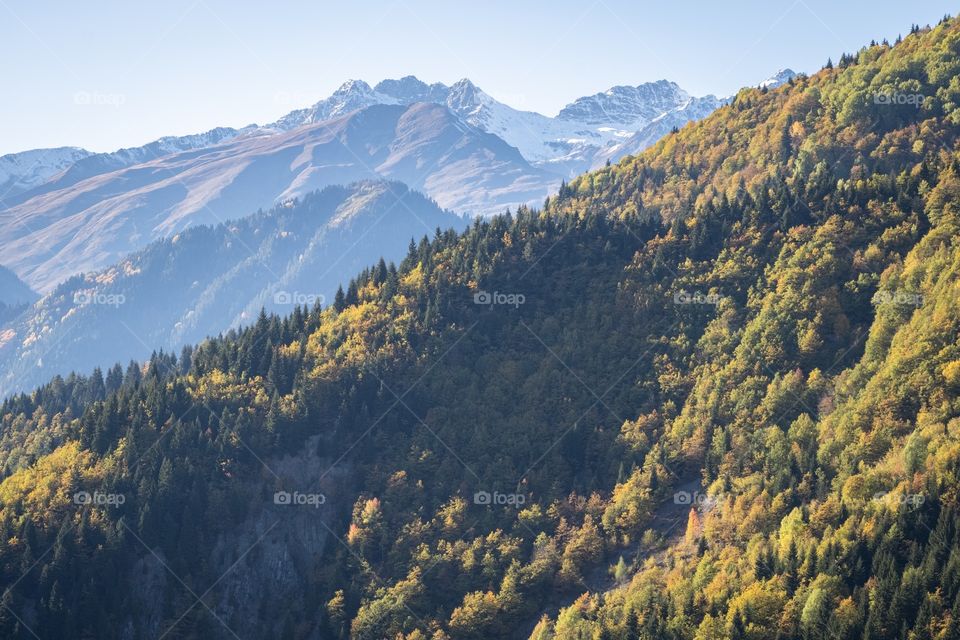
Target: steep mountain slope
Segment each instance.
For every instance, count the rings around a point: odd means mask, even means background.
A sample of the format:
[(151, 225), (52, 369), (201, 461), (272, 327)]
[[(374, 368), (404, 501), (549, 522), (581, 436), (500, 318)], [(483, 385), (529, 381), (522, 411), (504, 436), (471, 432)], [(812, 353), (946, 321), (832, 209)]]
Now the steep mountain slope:
[[(0, 582), (6, 586), (0, 631), (5, 637), (187, 636), (370, 639), (593, 638), (694, 640), (720, 638), (953, 638), (960, 618), (960, 446), (960, 306), (960, 153), (960, 22), (950, 19), (932, 30), (916, 30), (896, 46), (872, 45), (834, 67), (774, 90), (746, 89), (715, 113), (636, 156), (568, 183), (542, 209), (475, 222), (464, 234), (446, 233), (412, 247), (397, 271), (366, 269), (330, 308), (260, 319), (248, 329), (130, 369), (53, 381), (33, 394), (9, 399), (1, 409)], [(669, 502), (690, 507), (684, 535), (662, 544), (652, 518)], [(617, 587), (597, 594), (590, 589), (610, 566)], [(703, 494), (674, 493), (703, 484)]]
[[(195, 227), (155, 243), (112, 266), (67, 280), (0, 330), (0, 396), (33, 388), (51, 377), (148, 357), (152, 350), (172, 351), (256, 320), (261, 308), (286, 315), (296, 306), (308, 307), (333, 300), (335, 291), (353, 275), (382, 257), (389, 261), (403, 258), (407, 239), (432, 235), (436, 229), (461, 228), (466, 223), (400, 183), (373, 182), (331, 187), (266, 212), (214, 227)], [(19, 303), (36, 300), (35, 294)], [(0, 292), (7, 293), (0, 279)]]
[[(766, 95), (743, 93), (721, 114), (662, 142), (649, 154), (570, 186), (581, 204), (640, 201), (669, 217), (685, 216), (689, 202), (703, 203), (681, 228), (692, 244), (710, 245), (718, 223), (740, 242), (725, 240), (715, 263), (682, 267), (677, 273), (717, 292), (717, 315), (700, 338), (688, 373), (677, 382), (688, 389), (683, 405), (671, 416), (644, 416), (638, 424), (662, 423), (664, 450), (681, 452), (700, 466), (706, 489), (700, 495), (673, 494), (691, 507), (682, 541), (658, 552), (655, 541), (610, 592), (584, 595), (554, 618), (544, 616), (530, 638), (622, 637), (715, 638), (945, 638), (957, 635), (960, 602), (957, 488), (959, 484), (957, 375), (960, 313), (954, 292), (960, 282), (958, 145), (960, 120), (951, 79), (960, 67), (960, 24), (952, 18), (931, 29), (916, 29), (898, 46), (874, 45), (844, 59), (844, 64)], [(762, 275), (751, 264), (763, 253), (772, 257)], [(752, 282), (749, 291), (730, 287), (745, 276)], [(739, 203), (745, 191), (755, 204), (743, 210)], [(768, 234), (777, 217), (783, 238)], [(624, 183), (638, 186), (627, 194), (617, 189)], [(775, 258), (764, 246), (775, 239)]]
[(530, 166), (516, 150), (492, 135), (465, 124), (442, 106), (420, 103), (409, 107), (378, 105), (332, 120), (273, 135), (244, 135), (207, 148), (166, 155), (152, 161), (84, 179), (71, 186), (39, 195), (0, 213), (0, 259), (40, 292), (46, 292), (69, 275), (102, 268), (153, 240), (167, 237), (196, 224), (215, 224), (331, 184), (383, 177), (401, 181), (426, 193), (445, 208), (469, 214), (488, 214), (529, 202), (540, 202), (557, 187), (560, 178)]

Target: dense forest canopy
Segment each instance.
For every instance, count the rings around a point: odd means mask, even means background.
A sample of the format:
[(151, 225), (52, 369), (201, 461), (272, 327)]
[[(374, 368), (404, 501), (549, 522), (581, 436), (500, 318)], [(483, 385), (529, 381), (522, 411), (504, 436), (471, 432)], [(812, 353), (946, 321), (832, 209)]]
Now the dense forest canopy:
[(399, 266), (380, 262), (359, 274), (329, 307), (299, 308), (285, 318), (264, 314), (248, 328), (139, 364), (55, 380), (31, 394), (8, 398), (0, 411), (0, 572), (2, 637), (492, 638), (960, 638), (960, 549), (957, 502), (960, 422), (960, 166), (960, 22), (947, 18), (934, 28), (916, 28), (900, 42), (874, 44), (776, 90), (745, 89), (711, 117), (671, 134), (646, 153), (573, 180), (544, 204), (414, 242)]

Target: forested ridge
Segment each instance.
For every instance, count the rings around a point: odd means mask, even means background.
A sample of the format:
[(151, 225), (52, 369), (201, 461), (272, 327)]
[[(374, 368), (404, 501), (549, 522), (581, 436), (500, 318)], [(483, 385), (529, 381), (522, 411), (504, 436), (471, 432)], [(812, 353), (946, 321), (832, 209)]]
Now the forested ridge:
[[(934, 28), (915, 28), (897, 44), (876, 43), (776, 90), (746, 89), (712, 116), (666, 137), (649, 151), (568, 183), (539, 210), (524, 209), (414, 243), (399, 266), (379, 262), (357, 276), (329, 307), (298, 310), (284, 318), (264, 314), (249, 327), (143, 363), (62, 379), (2, 403), (0, 431), (0, 636), (14, 638), (497, 638), (960, 638), (960, 547), (958, 543), (960, 208), (960, 22), (947, 18)], [(654, 526), (663, 505), (681, 504), (679, 529)], [(276, 495), (323, 496), (323, 504), (284, 504)]]

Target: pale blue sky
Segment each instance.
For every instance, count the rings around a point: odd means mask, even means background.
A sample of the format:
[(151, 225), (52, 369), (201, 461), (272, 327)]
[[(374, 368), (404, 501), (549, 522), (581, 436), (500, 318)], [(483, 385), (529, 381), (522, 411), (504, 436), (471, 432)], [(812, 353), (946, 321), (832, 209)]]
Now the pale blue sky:
[(483, 2), (396, 0), (357, 2), (249, 2), (218, 0), (170, 0), (155, 2), (0, 0), (0, 46), (5, 88), (0, 105), (0, 153), (72, 144), (100, 152), (141, 144), (163, 135), (195, 133), (214, 127), (267, 122), (328, 95), (348, 77), (374, 82), (413, 73), (425, 81), (453, 82), (466, 76), (494, 97), (514, 106), (553, 115), (570, 100), (611, 86), (668, 78), (695, 94), (730, 94), (742, 85), (755, 84), (782, 67), (815, 72), (825, 60), (869, 42), (907, 32), (911, 23), (934, 23), (953, 7), (947, 1), (834, 0), (641, 2), (636, 0), (490, 0)]

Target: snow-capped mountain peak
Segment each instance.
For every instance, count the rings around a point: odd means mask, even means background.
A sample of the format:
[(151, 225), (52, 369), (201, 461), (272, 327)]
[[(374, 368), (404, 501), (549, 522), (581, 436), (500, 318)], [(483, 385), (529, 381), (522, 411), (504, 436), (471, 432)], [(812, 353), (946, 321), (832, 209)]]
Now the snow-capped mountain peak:
[(80, 160), (93, 154), (89, 151), (74, 146), (49, 149), (37, 149), (0, 156), (0, 200), (15, 196), (43, 183)]
[(332, 94), (335, 96), (340, 96), (352, 94), (361, 94), (370, 93), (372, 90), (368, 83), (363, 80), (355, 79), (348, 79)]
[(797, 73), (787, 67), (778, 71), (777, 73), (763, 81), (759, 85), (761, 88), (772, 89), (776, 88), (788, 82), (793, 78), (797, 76)]
[(447, 106), (453, 111), (462, 115), (469, 115), (475, 112), (484, 106), (489, 106), (495, 103), (500, 105), (487, 94), (481, 90), (468, 79), (464, 78), (453, 84), (449, 89), (446, 99)]

